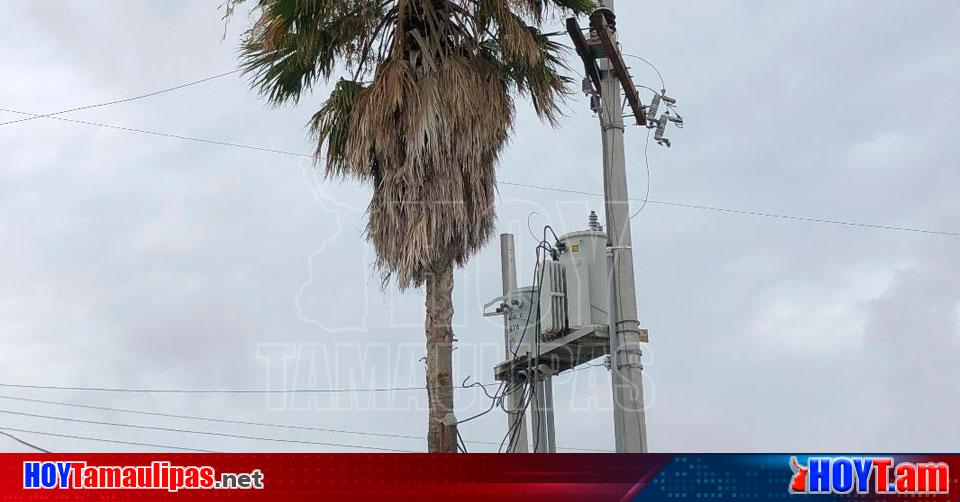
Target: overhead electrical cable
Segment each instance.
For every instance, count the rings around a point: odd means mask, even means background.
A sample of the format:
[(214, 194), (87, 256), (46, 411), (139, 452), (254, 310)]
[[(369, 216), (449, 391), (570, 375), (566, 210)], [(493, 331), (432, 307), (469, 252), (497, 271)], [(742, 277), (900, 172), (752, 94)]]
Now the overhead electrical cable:
[[(723, 213), (781, 219), (795, 221), (836, 225), (884, 230), (909, 232), (954, 237), (960, 237), (960, 232), (939, 231), (912, 227), (895, 226), (816, 218), (747, 210), (741, 210), (712, 206), (664, 201), (650, 199), (646, 203), (657, 205)], [(504, 181), (500, 181), (498, 184), (549, 191), (576, 194), (594, 197), (604, 197), (603, 194), (578, 190)], [(630, 198), (631, 201), (642, 202), (643, 199)]]
[[(426, 436), (420, 435), (393, 433), (386, 433), (330, 428), (241, 420), (213, 417), (158, 412), (143, 410), (102, 406), (14, 396), (0, 395), (0, 399), (14, 401), (102, 411), (168, 418), (259, 427), (316, 432), (323, 432), (389, 438), (425, 440)], [(572, 451), (597, 452), (607, 452), (603, 450), (569, 447), (557, 447), (561, 449)], [(482, 445), (500, 445), (499, 441), (468, 440), (467, 443)]]
[(29, 116), (37, 118), (42, 118), (78, 124), (136, 133), (208, 144), (246, 149), (264, 152), (298, 157), (313, 158), (311, 155), (281, 150), (208, 139), (192, 137), (176, 134), (147, 130), (101, 123), (88, 121), (78, 120), (56, 116), (46, 116), (4, 108), (0, 108), (0, 111)]
[[(654, 200), (650, 199), (646, 203), (657, 205), (737, 215), (770, 218), (783, 220), (895, 231), (954, 237), (960, 237), (960, 232), (941, 231), (918, 228), (875, 224), (789, 215), (768, 212), (732, 209), (712, 206)], [(76, 120), (52, 116), (44, 118), (92, 126), (196, 142), (258, 151), (312, 159), (313, 155), (236, 143), (187, 136), (86, 121)], [(521, 187), (561, 193), (577, 194), (595, 197), (603, 197), (603, 194), (570, 189), (505, 181), (497, 181), (501, 185)], [(2, 111), (39, 117), (41, 115), (1, 108)], [(629, 200), (641, 202), (643, 199), (632, 198)]]
[(0, 126), (2, 126), (34, 120), (41, 118), (49, 118), (69, 113), (102, 107), (120, 104), (171, 92), (210, 81), (241, 72), (243, 69), (235, 69), (230, 71), (211, 76), (159, 90), (131, 97), (100, 103), (80, 106), (51, 113), (35, 115), (19, 119), (4, 122), (0, 122)]
[(0, 428), (0, 434), (9, 438), (17, 442), (34, 450), (44, 453), (51, 453), (50, 451), (42, 448), (24, 440), (14, 435), (7, 432)]
[[(335, 394), (367, 392), (380, 393), (406, 391), (419, 391), (426, 390), (426, 386), (390, 387), (347, 388), (257, 389), (205, 389), (145, 388), (94, 387), (37, 385), (0, 383), (0, 387), (11, 388), (71, 391), (91, 392), (130, 393), (157, 394), (294, 394), (298, 393)], [(495, 384), (480, 384), (490, 386)]]
[(423, 436), (402, 434), (359, 431), (329, 428), (272, 423), (190, 415), (156, 412), (135, 409), (110, 407), (58, 401), (10, 396), (0, 395), (0, 399), (16, 401), (101, 411), (159, 417), (219, 423), (304, 431), (336, 433), (390, 438), (413, 439), (427, 439)]
[[(918, 228), (875, 224), (789, 215), (757, 211), (732, 209), (712, 206), (654, 200), (650, 199), (646, 203), (657, 205), (746, 216), (770, 218), (794, 221), (855, 227), (955, 237), (960, 237), (960, 232), (941, 231)], [(312, 159), (314, 155), (230, 142), (200, 138), (94, 122), (69, 119), (63, 117), (51, 116), (43, 118), (93, 126), (162, 137), (251, 150)], [(602, 194), (562, 188), (528, 184), (506, 181), (499, 181), (499, 185), (522, 187), (555, 192), (577, 194), (603, 198)], [(41, 118), (41, 114), (28, 113), (0, 107), (0, 111), (33, 116)], [(629, 200), (641, 202), (643, 199), (632, 198)]]
[(86, 424), (157, 431), (240, 439), (292, 444), (361, 449), (387, 452), (408, 453), (417, 453), (413, 451), (381, 447), (351, 444), (268, 437), (255, 436), (222, 432), (204, 431), (135, 424), (90, 420), (68, 417), (20, 412), (0, 409), (0, 413), (9, 415)]
[(17, 428), (0, 426), (2, 430), (53, 437), (76, 439), (99, 442), (128, 445), (137, 446), (142, 446), (150, 448), (159, 448), (185, 451), (205, 453), (218, 453), (217, 451), (197, 449), (164, 444), (130, 441), (102, 438), (71, 434), (65, 434)]
[(653, 69), (656, 73), (661, 84), (661, 88), (664, 89), (666, 88), (662, 75), (658, 68), (652, 63), (648, 60), (644, 58), (630, 54), (623, 53), (623, 55), (628, 57), (632, 57), (645, 63)]

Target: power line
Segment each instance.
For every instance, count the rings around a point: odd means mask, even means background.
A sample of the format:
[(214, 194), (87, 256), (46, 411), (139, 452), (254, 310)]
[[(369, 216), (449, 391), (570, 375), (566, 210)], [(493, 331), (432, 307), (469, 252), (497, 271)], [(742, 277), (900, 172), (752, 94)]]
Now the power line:
[(64, 434), (0, 426), (1, 430), (46, 436), (72, 439), (76, 439), (92, 441), (145, 447), (152, 448), (158, 448), (187, 451), (205, 453), (219, 453), (215, 451), (205, 450), (162, 444), (138, 442), (102, 438), (70, 434)]
[(653, 69), (656, 73), (661, 84), (661, 88), (665, 90), (666, 87), (661, 73), (657, 67), (647, 59), (635, 55), (623, 53), (623, 55), (637, 59), (645, 63)]
[[(884, 225), (815, 218), (746, 210), (739, 210), (710, 206), (654, 200), (650, 199), (646, 203), (666, 206), (734, 214), (807, 222), (886, 230), (908, 232), (956, 237), (960, 237), (960, 233), (956, 232), (939, 231), (916, 228)], [(596, 197), (603, 197), (602, 194), (577, 190), (503, 181), (498, 181), (499, 184), (549, 191), (582, 195)], [(641, 201), (644, 199), (631, 198), (632, 201)]]
[[(654, 200), (648, 200), (647, 203), (665, 206), (740, 215), (843, 226), (907, 232), (954, 237), (960, 237), (960, 233), (956, 232), (939, 231), (916, 228), (874, 224), (788, 215), (757, 211), (731, 209), (719, 207)], [(54, 116), (44, 118), (92, 126), (162, 137), (251, 150), (304, 158), (314, 158), (314, 155), (235, 143), (187, 136), (86, 121), (77, 120)], [(604, 197), (600, 194), (576, 190), (504, 181), (498, 181), (503, 185), (522, 187), (555, 192), (577, 194), (596, 197)], [(32, 116), (38, 118), (43, 115), (1, 108), (0, 111)], [(632, 197), (632, 201), (643, 201)]]
[(26, 441), (11, 434), (1, 429), (0, 430), (0, 434), (9, 438), (25, 446), (43, 453), (51, 453), (50, 451), (42, 448)]
[[(392, 433), (384, 433), (304, 426), (239, 420), (191, 415), (185, 415), (124, 408), (118, 408), (40, 399), (0, 395), (0, 399), (94, 410), (122, 413), (126, 413), (160, 417), (221, 423), (306, 431), (338, 433), (365, 436), (371, 436), (391, 438), (425, 440), (427, 436), (419, 435)], [(572, 451), (597, 452), (608, 452), (605, 450), (589, 449), (569, 447), (557, 448)], [(501, 443), (492, 441), (473, 440), (466, 443), (489, 445), (498, 445)]]
[(94, 122), (72, 119), (56, 116), (47, 116), (4, 108), (0, 108), (0, 111), (29, 116), (35, 118), (43, 118), (97, 127), (169, 138), (203, 143), (208, 144), (246, 149), (271, 153), (300, 157), (313, 158), (311, 155), (281, 150), (207, 139), (147, 130)]
[(260, 422), (208, 417), (192, 415), (184, 415), (123, 408), (117, 408), (47, 400), (0, 395), (0, 399), (43, 404), (112, 412), (181, 419), (221, 423), (306, 431), (327, 432), (392, 438), (413, 439), (426, 439), (426, 436), (387, 433), (367, 432), (339, 429)]
[[(426, 390), (426, 386), (354, 388), (332, 388), (320, 389), (316, 388), (298, 389), (175, 389), (101, 387), (51, 386), (0, 383), (0, 387), (9, 388), (95, 392), (164, 394), (293, 394), (297, 393), (334, 394), (365, 392), (381, 393), (399, 391), (421, 391)], [(481, 384), (487, 386), (494, 384)]]
[(362, 449), (387, 452), (402, 453), (417, 453), (413, 451), (352, 444), (313, 441), (244, 435), (220, 432), (202, 431), (135, 424), (89, 420), (51, 415), (36, 414), (6, 410), (0, 410), (0, 414), (4, 414), (27, 417), (87, 424), (158, 431), (230, 438), (306, 445)]
[(650, 199), (651, 187), (652, 181), (651, 170), (648, 155), (648, 151), (650, 140), (650, 129), (647, 129), (644, 150), (644, 159), (646, 175), (646, 191), (640, 208), (629, 217), (628, 220), (632, 220), (637, 216), (644, 211)]
[(125, 103), (158, 95), (174, 91), (230, 75), (240, 72), (243, 69), (236, 69), (229, 71), (190, 82), (132, 97), (95, 104), (81, 106), (50, 113), (37, 115), (10, 121), (0, 122), (0, 126), (29, 121), (41, 118), (48, 118), (64, 114), (90, 109)]

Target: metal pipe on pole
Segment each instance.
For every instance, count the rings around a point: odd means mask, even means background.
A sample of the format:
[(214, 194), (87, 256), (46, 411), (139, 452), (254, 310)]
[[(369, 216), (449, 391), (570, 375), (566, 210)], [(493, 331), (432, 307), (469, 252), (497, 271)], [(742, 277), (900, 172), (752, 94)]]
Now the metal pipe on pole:
[(547, 451), (550, 453), (557, 453), (555, 415), (552, 375), (545, 377), (544, 388), (547, 434), (547, 442), (548, 446)]
[[(609, 251), (611, 255), (612, 300), (611, 305), (611, 368), (614, 402), (615, 428), (617, 432), (617, 452), (647, 453), (647, 443), (642, 384), (641, 343), (645, 338), (645, 331), (640, 330), (637, 311), (634, 270), (624, 147), (624, 124), (622, 106), (621, 84), (612, 61), (614, 54), (608, 54), (600, 61), (601, 85), (601, 107), (599, 114), (602, 130), (604, 191)], [(616, 41), (616, 25), (613, 0), (599, 0), (599, 10), (593, 14), (607, 16), (606, 22)]]
[(543, 368), (536, 368), (534, 377), (535, 395), (531, 405), (531, 426), (533, 430), (533, 453), (556, 453), (555, 433), (554, 429), (555, 425), (553, 403), (553, 390), (552, 375), (545, 372)]
[[(506, 407), (508, 419), (508, 431), (516, 431), (516, 434), (511, 434), (507, 452), (512, 453), (528, 453), (528, 440), (525, 414), (520, 409), (522, 397), (522, 392), (516, 392), (516, 386), (520, 382), (510, 381), (507, 385)], [(515, 245), (515, 239), (513, 234), (501, 234), (500, 239), (502, 278), (502, 290), (505, 298), (517, 289), (517, 275)], [(504, 340), (505, 354), (508, 361), (512, 356), (509, 323), (508, 315), (504, 313)]]
[(535, 388), (534, 395), (530, 407), (530, 413), (532, 433), (533, 453), (545, 453), (549, 452), (549, 439), (548, 422), (546, 414), (546, 405), (545, 401), (546, 393), (543, 377), (535, 371), (532, 384)]

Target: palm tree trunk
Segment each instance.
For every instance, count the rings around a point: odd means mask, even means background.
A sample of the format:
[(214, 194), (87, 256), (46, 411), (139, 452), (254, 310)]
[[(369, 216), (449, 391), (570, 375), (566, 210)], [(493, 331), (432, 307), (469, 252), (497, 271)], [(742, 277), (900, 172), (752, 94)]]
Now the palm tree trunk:
[(428, 450), (432, 453), (457, 453), (457, 425), (444, 425), (444, 419), (454, 411), (452, 368), (453, 334), (452, 328), (453, 308), (452, 298), (453, 284), (453, 264), (446, 266), (432, 274), (426, 281), (426, 297), (427, 381), (429, 408)]

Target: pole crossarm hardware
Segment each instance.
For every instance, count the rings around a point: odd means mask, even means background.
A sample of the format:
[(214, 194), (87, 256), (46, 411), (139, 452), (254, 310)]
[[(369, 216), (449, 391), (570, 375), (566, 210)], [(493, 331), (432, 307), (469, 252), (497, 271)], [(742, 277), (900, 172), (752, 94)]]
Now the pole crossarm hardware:
[(567, 31), (576, 50), (583, 63), (585, 72), (597, 93), (601, 93), (601, 75), (596, 60), (600, 58), (608, 58), (625, 93), (627, 101), (633, 112), (634, 117), (638, 125), (647, 127), (646, 109), (643, 105), (623, 57), (613, 36), (615, 29), (615, 17), (610, 9), (599, 9), (591, 14), (591, 31), (593, 35), (590, 39), (585, 38), (582, 30), (576, 18), (567, 18), (566, 23)]
[(601, 8), (591, 14), (591, 29), (598, 39), (603, 50), (603, 56), (609, 60), (614, 69), (616, 75), (620, 82), (638, 125), (646, 127), (646, 111), (640, 100), (639, 95), (627, 68), (626, 64), (612, 33), (615, 29), (615, 17), (612, 10)]
[(577, 53), (583, 63), (585, 72), (592, 83), (596, 93), (599, 94), (601, 86), (601, 80), (598, 66), (596, 61), (599, 49), (599, 43), (593, 40), (593, 45), (584, 37), (583, 32), (576, 18), (567, 18), (566, 23), (567, 31), (573, 43)]

